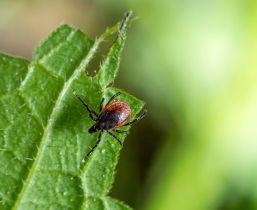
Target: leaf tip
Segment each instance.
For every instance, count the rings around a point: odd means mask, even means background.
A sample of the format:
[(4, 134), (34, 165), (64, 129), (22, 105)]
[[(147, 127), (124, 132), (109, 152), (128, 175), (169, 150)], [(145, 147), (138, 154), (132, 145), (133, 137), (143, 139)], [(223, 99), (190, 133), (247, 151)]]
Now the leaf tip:
[(131, 18), (133, 14), (133, 12), (134, 11), (130, 10), (126, 12), (125, 12), (123, 20), (121, 21), (119, 31), (120, 33), (124, 31), (125, 30), (126, 30), (128, 23)]

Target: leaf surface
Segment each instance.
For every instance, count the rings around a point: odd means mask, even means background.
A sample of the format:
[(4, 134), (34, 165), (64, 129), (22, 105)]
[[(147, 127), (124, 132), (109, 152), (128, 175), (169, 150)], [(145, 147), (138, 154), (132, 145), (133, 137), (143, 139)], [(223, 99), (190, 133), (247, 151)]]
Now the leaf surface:
[[(132, 109), (132, 119), (142, 108), (144, 103), (125, 92), (108, 86), (113, 82), (118, 70), (121, 54), (126, 37), (126, 26), (120, 30), (118, 23), (115, 26), (107, 30), (94, 42), (80, 31), (67, 25), (63, 25), (58, 28), (38, 46), (33, 55), (33, 59), (30, 63), (24, 59), (12, 57), (4, 54), (0, 54), (0, 157), (0, 209), (107, 209), (130, 209), (128, 206), (117, 200), (106, 196), (111, 188), (121, 147), (116, 140), (104, 133), (101, 142), (97, 148), (85, 162), (82, 161), (86, 154), (94, 145), (97, 139), (98, 133), (90, 134), (86, 131), (93, 123), (84, 108), (74, 96), (74, 92), (80, 94), (97, 113), (102, 96), (107, 100), (110, 96), (118, 91), (122, 92), (120, 99), (129, 103)], [(117, 33), (117, 37), (103, 62), (97, 75), (93, 77), (86, 76), (85, 72), (101, 42), (113, 33)], [(118, 135), (123, 141), (125, 135)]]

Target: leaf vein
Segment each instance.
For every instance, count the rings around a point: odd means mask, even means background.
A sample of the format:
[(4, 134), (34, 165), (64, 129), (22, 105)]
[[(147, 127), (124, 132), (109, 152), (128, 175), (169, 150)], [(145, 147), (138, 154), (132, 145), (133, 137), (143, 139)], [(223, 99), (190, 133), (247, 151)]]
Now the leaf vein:
[[(46, 128), (44, 129), (44, 133), (42, 137), (40, 142), (38, 152), (37, 150), (36, 156), (34, 160), (24, 183), (16, 201), (13, 206), (12, 210), (18, 209), (19, 206), (22, 201), (22, 199), (26, 192), (32, 179), (33, 175), (37, 169), (38, 164), (40, 161), (47, 145), (47, 143), (51, 135), (50, 134), (56, 118), (58, 114), (59, 108), (65, 95), (69, 89), (69, 88), (74, 80), (82, 73), (83, 73), (85, 67), (93, 56), (98, 46), (103, 40), (105, 38), (106, 34), (105, 33), (98, 39), (97, 39), (91, 48), (88, 52), (88, 54), (82, 60), (79, 65), (74, 71), (72, 75), (69, 78), (64, 84), (62, 89), (58, 97), (50, 115)], [(33, 67), (29, 72), (22, 84), (23, 85), (25, 85), (28, 78), (28, 75), (31, 75), (33, 71)]]
[(51, 48), (51, 50), (41, 58), (37, 61), (40, 63), (42, 62), (40, 61), (45, 62), (43, 61), (49, 57), (51, 57), (51, 55), (63, 45), (63, 41), (68, 41), (72, 38), (76, 31), (77, 30), (71, 30), (67, 36), (66, 40), (62, 40), (62, 42), (61, 42), (55, 46), (56, 47)]

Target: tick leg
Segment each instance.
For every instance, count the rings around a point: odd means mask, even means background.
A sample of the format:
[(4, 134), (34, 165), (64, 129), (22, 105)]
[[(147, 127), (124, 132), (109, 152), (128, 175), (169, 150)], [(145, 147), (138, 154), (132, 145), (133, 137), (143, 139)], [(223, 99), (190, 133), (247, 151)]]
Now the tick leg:
[(144, 117), (145, 117), (145, 116), (147, 112), (146, 109), (143, 113), (130, 122), (127, 123), (122, 126), (127, 126), (132, 124), (140, 120)]
[(121, 146), (122, 144), (122, 143), (120, 139), (112, 133), (111, 132), (107, 130), (106, 132), (116, 140), (118, 141)]
[(98, 114), (88, 106), (88, 104), (84, 101), (82, 97), (76, 94), (74, 95), (77, 97), (87, 110), (91, 119), (95, 121), (97, 120)]
[(113, 130), (114, 132), (124, 134), (128, 134), (130, 132), (126, 130)]
[(103, 97), (100, 103), (100, 110), (99, 111), (101, 112), (103, 107), (103, 103), (105, 99)]
[(121, 92), (118, 92), (112, 96), (109, 100), (105, 106), (109, 105), (115, 98), (121, 94)]
[(85, 161), (94, 151), (97, 147), (101, 141), (102, 137), (102, 132), (100, 132), (98, 136), (96, 144), (93, 146), (83, 159), (82, 162), (86, 162)]

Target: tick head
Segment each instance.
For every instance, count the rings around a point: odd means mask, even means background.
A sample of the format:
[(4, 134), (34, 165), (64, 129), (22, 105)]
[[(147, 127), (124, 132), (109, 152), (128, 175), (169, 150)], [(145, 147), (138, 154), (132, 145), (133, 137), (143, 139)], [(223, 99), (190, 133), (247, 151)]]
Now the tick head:
[(92, 133), (97, 132), (99, 130), (97, 124), (95, 124), (87, 130), (89, 131), (87, 132)]

